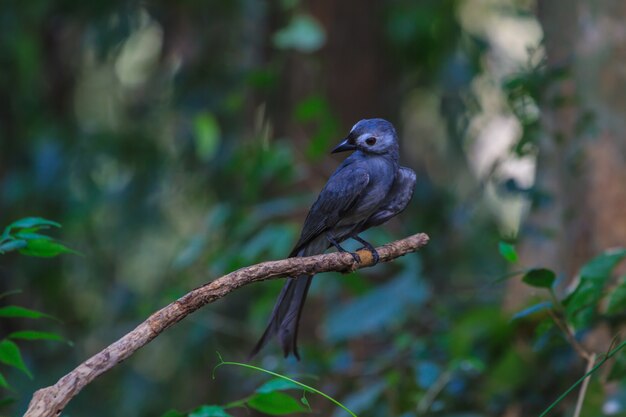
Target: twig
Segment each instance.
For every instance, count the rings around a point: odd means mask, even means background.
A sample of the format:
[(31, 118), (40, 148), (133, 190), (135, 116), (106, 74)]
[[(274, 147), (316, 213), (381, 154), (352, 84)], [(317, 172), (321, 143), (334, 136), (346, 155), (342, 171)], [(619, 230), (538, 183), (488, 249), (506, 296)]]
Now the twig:
[[(373, 259), (370, 251), (362, 250), (358, 252), (362, 262), (357, 264), (349, 253), (333, 253), (302, 258), (291, 258), (283, 260), (267, 262), (243, 268), (223, 276), (192, 291), (154, 313), (136, 328), (81, 364), (53, 385), (35, 392), (24, 417), (48, 417), (59, 416), (71, 399), (96, 378), (129, 357), (136, 351), (148, 343), (169, 327), (175, 324), (196, 310), (227, 295), (239, 287), (255, 282), (289, 276), (310, 275), (323, 272), (334, 271), (347, 272), (373, 265)], [(377, 248), (381, 262), (388, 262), (396, 258), (417, 250), (428, 243), (429, 238), (426, 234), (420, 233)]]
[(445, 387), (450, 381), (452, 379), (453, 373), (451, 370), (447, 370), (441, 374), (434, 383), (428, 390), (419, 402), (417, 406), (417, 411), (418, 415), (426, 414), (434, 402), (437, 396)]
[[(579, 417), (582, 410), (582, 406), (585, 398), (587, 389), (590, 381), (590, 376), (588, 376), (582, 383), (577, 400), (575, 411), (572, 417)], [(588, 359), (587, 366), (585, 372), (587, 375), (591, 370), (595, 362), (597, 355), (596, 353), (592, 353)]]
[(548, 309), (548, 313), (559, 328), (567, 340), (581, 358), (588, 361), (592, 354), (585, 349), (577, 340), (571, 329), (569, 328), (568, 324), (563, 321), (554, 310)]
[(570, 393), (579, 385), (584, 382), (586, 378), (590, 376), (595, 372), (608, 360), (618, 353), (622, 348), (626, 347), (626, 341), (624, 341), (618, 345), (618, 346), (611, 350), (587, 372), (573, 384), (554, 401), (538, 416), (540, 417), (544, 417)]
[(549, 292), (553, 303), (554, 309), (548, 309), (549, 314), (557, 326), (562, 332), (570, 344), (582, 359), (589, 361), (592, 355), (592, 353), (587, 350), (578, 342), (572, 329), (563, 317), (564, 315), (563, 306), (557, 297), (553, 289), (550, 287)]

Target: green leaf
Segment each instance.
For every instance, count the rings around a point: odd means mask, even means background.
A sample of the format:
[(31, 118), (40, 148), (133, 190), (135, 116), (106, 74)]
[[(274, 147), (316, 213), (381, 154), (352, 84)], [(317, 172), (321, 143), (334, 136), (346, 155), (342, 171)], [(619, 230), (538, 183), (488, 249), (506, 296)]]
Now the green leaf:
[(553, 305), (552, 302), (546, 301), (531, 306), (521, 311), (514, 314), (511, 320), (517, 320), (532, 314), (545, 310), (552, 308)]
[(311, 16), (303, 14), (299, 14), (294, 16), (288, 25), (274, 34), (273, 39), (274, 46), (280, 49), (293, 49), (306, 53), (315, 51), (322, 47), (326, 40), (326, 36), (323, 27)]
[(25, 330), (10, 333), (7, 337), (12, 339), (31, 340), (47, 340), (64, 342), (65, 339), (56, 333), (41, 331)]
[(608, 295), (608, 301), (606, 313), (610, 314), (615, 314), (623, 312), (626, 310), (626, 276), (620, 278), (618, 286)]
[(39, 217), (28, 217), (16, 221), (10, 224), (7, 228), (8, 230), (17, 229), (34, 228), (36, 229), (44, 227), (49, 226), (60, 228), (62, 224)]
[(52, 237), (38, 233), (33, 232), (29, 231), (19, 231), (14, 235), (18, 238), (26, 240), (41, 239), (49, 240), (53, 240)]
[(268, 393), (255, 395), (246, 402), (248, 406), (258, 411), (272, 415), (283, 415), (300, 412), (307, 412), (308, 408), (304, 406), (301, 402), (290, 396), (281, 392), (276, 391)]
[(267, 393), (277, 391), (293, 389), (303, 389), (299, 385), (287, 380), (279, 378), (274, 379), (270, 380), (265, 383), (255, 390), (258, 393)]
[(16, 250), (21, 249), (27, 246), (27, 240), (18, 239), (16, 240), (10, 240), (0, 245), (0, 254)]
[(39, 257), (53, 257), (63, 253), (78, 253), (53, 240), (43, 239), (34, 239), (26, 241), (28, 242), (26, 247), (20, 250), (20, 253), (24, 255)]
[(554, 283), (556, 276), (554, 272), (548, 269), (544, 268), (540, 268), (536, 269), (532, 269), (523, 276), (522, 281), (531, 286), (541, 288), (551, 288)]
[(18, 317), (38, 319), (41, 318), (46, 318), (55, 319), (55, 317), (49, 315), (38, 311), (25, 308), (24, 307), (11, 305), (11, 306), (0, 307), (0, 317)]
[(513, 245), (503, 241), (500, 241), (498, 245), (499, 251), (503, 258), (507, 260), (508, 262), (513, 263), (517, 262), (518, 260), (518, 255), (514, 246)]
[(32, 379), (32, 375), (28, 369), (23, 361), (20, 351), (17, 345), (13, 342), (9, 340), (5, 339), (0, 342), (0, 362), (1, 362), (14, 367), (24, 372), (28, 377)]
[(7, 389), (11, 389), (11, 387), (6, 380), (3, 374), (1, 372), (0, 374), (0, 387)]
[(615, 266), (626, 257), (626, 249), (621, 248), (604, 252), (590, 261), (581, 268), (579, 283), (575, 289), (564, 301), (566, 317), (571, 324), (577, 329), (581, 329), (586, 328), (592, 325), (595, 319), (599, 302), (604, 294), (604, 288)]
[(199, 407), (187, 416), (190, 417), (233, 417), (226, 412), (224, 408), (219, 406), (213, 405), (206, 405)]
[(626, 255), (626, 248), (619, 248), (606, 251), (593, 259), (583, 266), (580, 272), (581, 277), (590, 278), (607, 278), (615, 267)]
[(219, 144), (220, 132), (220, 128), (216, 118), (213, 114), (206, 112), (196, 116), (194, 120), (194, 134), (196, 145), (196, 153), (199, 159), (206, 162), (210, 160), (215, 154)]

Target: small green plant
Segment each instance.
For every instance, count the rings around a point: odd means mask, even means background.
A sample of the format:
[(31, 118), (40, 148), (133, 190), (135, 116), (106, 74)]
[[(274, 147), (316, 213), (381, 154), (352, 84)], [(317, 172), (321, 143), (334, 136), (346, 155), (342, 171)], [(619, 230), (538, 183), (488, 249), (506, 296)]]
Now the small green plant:
[[(218, 352), (219, 361), (212, 372), (215, 379), (215, 371), (220, 367), (226, 365), (237, 366), (265, 373), (275, 377), (258, 387), (254, 393), (242, 399), (221, 406), (215, 405), (203, 405), (188, 413), (171, 410), (161, 417), (233, 417), (226, 410), (239, 407), (248, 407), (263, 413), (271, 415), (287, 415), (295, 413), (308, 412), (312, 411), (306, 397), (307, 393), (317, 394), (327, 399), (344, 410), (352, 417), (358, 416), (338, 401), (323, 392), (289, 377), (258, 367), (244, 363), (224, 361)], [(290, 390), (300, 390), (302, 394), (299, 400), (283, 392)]]
[(53, 257), (63, 253), (76, 253), (51, 237), (41, 233), (41, 231), (52, 227), (61, 228), (59, 223), (39, 217), (27, 217), (16, 221), (7, 226), (0, 237), (0, 254), (4, 254), (12, 251), (17, 251), (24, 255), (39, 257)]
[[(15, 221), (5, 228), (0, 238), (0, 254), (5, 254), (12, 251), (17, 251), (23, 255), (39, 257), (52, 257), (64, 253), (77, 253), (50, 237), (41, 233), (42, 230), (54, 227), (62, 227), (58, 223), (38, 217), (29, 217)], [(41, 341), (45, 340), (71, 343), (58, 334), (53, 332), (28, 329), (15, 331), (5, 336), (0, 339), (0, 363), (18, 369), (32, 380), (33, 376), (24, 361), (20, 349), (16, 341)], [(8, 320), (13, 319), (56, 319), (50, 315), (31, 309), (16, 305), (5, 305), (0, 308), (0, 318)], [(13, 389), (2, 373), (0, 373), (0, 387), (9, 390)], [(19, 289), (0, 294), (0, 299), (20, 292)], [(0, 405), (6, 405), (14, 400), (11, 398), (4, 398), (0, 401)]]
[[(20, 349), (15, 341), (27, 341), (48, 340), (61, 342), (66, 341), (63, 337), (53, 332), (34, 330), (18, 330), (7, 335), (0, 340), (0, 362), (4, 364), (18, 369), (30, 378), (34, 378), (23, 360)], [(38, 311), (15, 305), (0, 306), (0, 318), (5, 319), (19, 318), (30, 319), (54, 319), (54, 317)], [(12, 389), (9, 384), (1, 372), (0, 374), (0, 387), (8, 389)], [(0, 295), (0, 300), (6, 296), (20, 291), (13, 291)]]
[[(546, 334), (554, 325), (574, 350), (587, 364), (585, 373), (539, 415), (545, 417), (575, 389), (580, 386), (579, 395), (573, 417), (578, 417), (581, 412), (590, 377), (611, 358), (616, 357), (616, 363), (608, 377), (611, 381), (626, 378), (626, 368), (622, 365), (624, 361), (623, 355), (617, 356), (626, 345), (626, 341), (619, 343), (617, 334), (614, 338), (609, 349), (605, 352), (594, 352), (580, 342), (581, 335), (604, 323), (617, 323), (626, 310), (626, 275), (613, 281), (612, 276), (617, 265), (626, 258), (626, 248), (618, 248), (606, 251), (589, 261), (581, 268), (574, 286), (564, 297), (559, 297), (555, 289), (557, 275), (551, 270), (544, 268), (536, 268), (523, 271), (522, 281), (530, 286), (545, 290), (547, 294), (547, 298), (515, 314), (512, 319), (517, 320), (541, 312), (547, 313), (537, 326), (540, 336)], [(501, 255), (510, 262), (515, 262), (518, 258), (513, 245), (500, 243)]]

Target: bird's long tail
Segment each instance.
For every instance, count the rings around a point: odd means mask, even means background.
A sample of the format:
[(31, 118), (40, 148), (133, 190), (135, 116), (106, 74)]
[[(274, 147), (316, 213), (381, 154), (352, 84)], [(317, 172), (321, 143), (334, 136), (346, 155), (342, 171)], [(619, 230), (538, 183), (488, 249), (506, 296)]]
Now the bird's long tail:
[[(278, 335), (285, 357), (292, 353), (299, 360), (300, 358), (297, 347), (297, 338), (300, 318), (305, 301), (313, 276), (307, 275), (301, 275), (301, 276), (289, 278), (283, 287), (272, 312), (267, 328), (253, 349), (248, 358), (249, 360), (256, 355), (269, 341), (274, 335)], [(322, 253), (328, 248), (329, 244), (325, 237), (319, 237), (302, 248), (290, 256), (309, 256)]]
[(289, 278), (287, 282), (283, 287), (272, 312), (268, 326), (262, 336), (253, 349), (249, 357), (251, 358), (261, 350), (276, 333), (278, 335), (285, 357), (292, 353), (299, 360), (300, 358), (297, 347), (297, 337), (300, 318), (307, 294), (312, 280), (312, 276), (303, 275), (295, 278)]

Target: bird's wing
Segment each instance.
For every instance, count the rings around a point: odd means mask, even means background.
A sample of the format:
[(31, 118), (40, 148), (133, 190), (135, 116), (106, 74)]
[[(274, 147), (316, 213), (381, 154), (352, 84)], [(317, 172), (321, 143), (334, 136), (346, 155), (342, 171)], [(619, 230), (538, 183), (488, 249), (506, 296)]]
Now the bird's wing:
[(403, 211), (406, 207), (411, 199), (415, 188), (416, 178), (416, 174), (412, 169), (405, 167), (400, 167), (397, 172), (391, 189), (378, 210), (370, 216), (363, 226), (361, 230), (362, 231), (374, 226), (382, 224)]
[(328, 229), (333, 227), (350, 210), (366, 188), (369, 182), (369, 175), (366, 170), (348, 165), (337, 171), (331, 176), (307, 215), (300, 238), (293, 251), (291, 256), (295, 256), (305, 245)]

